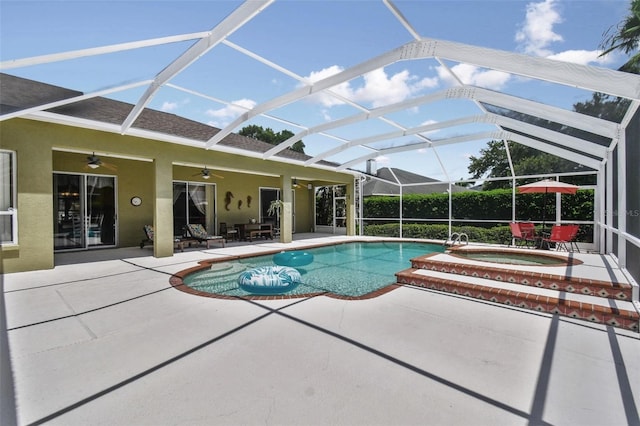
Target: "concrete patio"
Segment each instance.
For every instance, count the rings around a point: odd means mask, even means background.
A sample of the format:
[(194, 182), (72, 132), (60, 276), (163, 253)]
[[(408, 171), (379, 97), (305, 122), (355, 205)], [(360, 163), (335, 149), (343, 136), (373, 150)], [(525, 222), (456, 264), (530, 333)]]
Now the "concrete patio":
[[(245, 244), (233, 243), (224, 248), (188, 249), (169, 258), (152, 258), (152, 249), (130, 248), (56, 255), (56, 269), (3, 275), (4, 298), (3, 381), (2, 424), (117, 425), (236, 425), (240, 424), (309, 425), (339, 424), (350, 425), (616, 425), (639, 424), (640, 376), (640, 342), (638, 333), (549, 314), (531, 312), (406, 285), (374, 299), (351, 301), (321, 296), (303, 299), (249, 301), (196, 297), (170, 287), (170, 275), (196, 265), (200, 260), (282, 248), (286, 249), (349, 239), (302, 234), (291, 245), (266, 240)], [(582, 260), (597, 255), (579, 254)]]

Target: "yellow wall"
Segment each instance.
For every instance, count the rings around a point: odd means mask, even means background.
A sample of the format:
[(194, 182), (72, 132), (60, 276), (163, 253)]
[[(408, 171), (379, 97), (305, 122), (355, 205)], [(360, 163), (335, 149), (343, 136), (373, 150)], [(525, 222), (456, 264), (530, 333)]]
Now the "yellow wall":
[[(23, 119), (12, 119), (0, 123), (0, 148), (17, 152), (19, 246), (4, 246), (1, 251), (3, 273), (51, 268), (54, 264), (53, 239), (53, 172), (88, 173), (117, 176), (118, 223), (119, 227), (118, 242), (119, 247), (137, 246), (143, 238), (142, 225), (159, 221), (164, 224), (161, 228), (166, 239), (162, 253), (153, 252), (157, 255), (171, 255), (174, 249), (169, 242), (172, 236), (166, 225), (172, 214), (171, 209), (157, 207), (154, 202), (159, 190), (164, 194), (172, 193), (169, 182), (174, 180), (203, 182), (216, 185), (217, 194), (216, 207), (219, 222), (236, 223), (247, 223), (250, 218), (259, 218), (259, 187), (280, 188), (280, 175), (310, 177), (309, 181), (298, 179), (301, 186), (296, 190), (296, 232), (309, 232), (313, 222), (313, 191), (307, 189), (307, 183), (326, 182), (351, 184), (353, 175), (253, 158), (165, 142)], [(87, 152), (108, 153), (115, 156), (100, 156), (103, 161), (114, 166), (115, 170), (102, 167), (95, 169), (86, 169)], [(205, 164), (214, 173), (224, 177), (205, 180), (196, 175)], [(173, 175), (156, 179), (156, 170), (173, 170)], [(142, 197), (142, 205), (134, 208), (129, 201), (134, 196)], [(234, 196), (227, 209), (224, 198), (228, 191)], [(227, 168), (250, 171), (254, 174), (226, 171)], [(175, 163), (201, 164), (197, 167), (185, 167)], [(67, 150), (77, 150), (85, 153), (72, 153)], [(247, 201), (248, 195), (252, 198), (250, 207)], [(156, 188), (156, 182), (160, 182), (161, 188)]]

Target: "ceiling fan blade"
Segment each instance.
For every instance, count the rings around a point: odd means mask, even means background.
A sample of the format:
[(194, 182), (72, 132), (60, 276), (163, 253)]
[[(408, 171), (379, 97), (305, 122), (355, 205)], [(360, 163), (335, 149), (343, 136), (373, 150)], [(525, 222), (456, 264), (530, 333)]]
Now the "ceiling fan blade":
[(114, 172), (117, 171), (117, 166), (109, 163), (106, 163), (102, 162), (101, 165), (102, 166), (109, 170), (114, 171)]
[(220, 179), (224, 179), (224, 177), (220, 175), (213, 173), (207, 168), (205, 166), (205, 168), (200, 171), (200, 172), (193, 175), (191, 176), (196, 177), (201, 177), (207, 179), (210, 177), (215, 177)]
[(90, 155), (86, 157), (86, 163), (83, 169), (92, 169), (94, 170), (100, 167), (103, 167), (114, 172), (118, 170), (116, 165), (104, 162), (100, 159), (97, 155), (96, 157), (95, 152)]

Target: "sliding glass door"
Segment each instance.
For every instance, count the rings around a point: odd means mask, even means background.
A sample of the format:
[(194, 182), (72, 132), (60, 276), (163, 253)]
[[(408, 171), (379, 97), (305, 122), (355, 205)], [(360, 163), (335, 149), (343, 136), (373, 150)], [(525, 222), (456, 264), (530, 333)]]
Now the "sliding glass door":
[(55, 173), (53, 193), (54, 197), (54, 250), (82, 249), (115, 246), (117, 230), (116, 199), (116, 178), (112, 176)]
[(173, 205), (174, 227), (174, 236), (180, 236), (185, 235), (186, 224), (200, 224), (204, 226), (210, 234), (216, 234), (215, 205), (215, 185), (189, 182), (173, 182)]
[(315, 190), (315, 227), (318, 232), (322, 232), (346, 235), (346, 214), (347, 210), (346, 195), (346, 186), (342, 185), (332, 186), (317, 187)]

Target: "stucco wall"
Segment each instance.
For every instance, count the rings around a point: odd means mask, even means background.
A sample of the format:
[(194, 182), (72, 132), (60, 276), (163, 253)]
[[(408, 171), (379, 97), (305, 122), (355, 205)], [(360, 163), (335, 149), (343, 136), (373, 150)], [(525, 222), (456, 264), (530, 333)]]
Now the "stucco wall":
[[(117, 176), (118, 247), (137, 246), (143, 238), (142, 225), (161, 219), (165, 224), (172, 216), (171, 208), (155, 208), (156, 181), (168, 182), (165, 193), (171, 193), (171, 181), (176, 180), (215, 183), (217, 191), (217, 222), (245, 223), (251, 218), (259, 218), (259, 187), (281, 187), (280, 175), (308, 177), (296, 191), (296, 232), (307, 232), (312, 226), (312, 193), (305, 184), (317, 182), (352, 183), (352, 175), (281, 163), (165, 142), (23, 119), (14, 119), (0, 123), (0, 147), (16, 152), (17, 166), (19, 245), (2, 247), (2, 267), (4, 273), (49, 268), (54, 267), (53, 234), (53, 172), (92, 173)], [(116, 167), (115, 172), (106, 168), (85, 169), (87, 153), (93, 151), (113, 154), (101, 158)], [(205, 180), (195, 176), (205, 164), (215, 173), (224, 177)], [(172, 176), (156, 180), (156, 170), (172, 170)], [(228, 190), (235, 196), (226, 210), (224, 198)], [(139, 207), (132, 206), (129, 199), (138, 195), (143, 201)], [(249, 171), (253, 173), (241, 173), (225, 170), (230, 168)], [(185, 167), (176, 163), (202, 165), (197, 167)], [(252, 197), (251, 207), (247, 202), (247, 195)], [(164, 249), (171, 255), (172, 247)], [(238, 200), (244, 201), (238, 209)], [(68, 152), (76, 150), (84, 153)]]
[(51, 195), (52, 189), (52, 151), (46, 143), (37, 143), (33, 141), (46, 140), (49, 136), (49, 126), (35, 126), (31, 123), (22, 121), (23, 126), (16, 126), (4, 125), (0, 128), (1, 148), (18, 152), (16, 158), (17, 180), (18, 240), (20, 245), (16, 247), (2, 248), (2, 267), (4, 273), (16, 270), (46, 269), (53, 267), (53, 231), (52, 218), (53, 200)]

